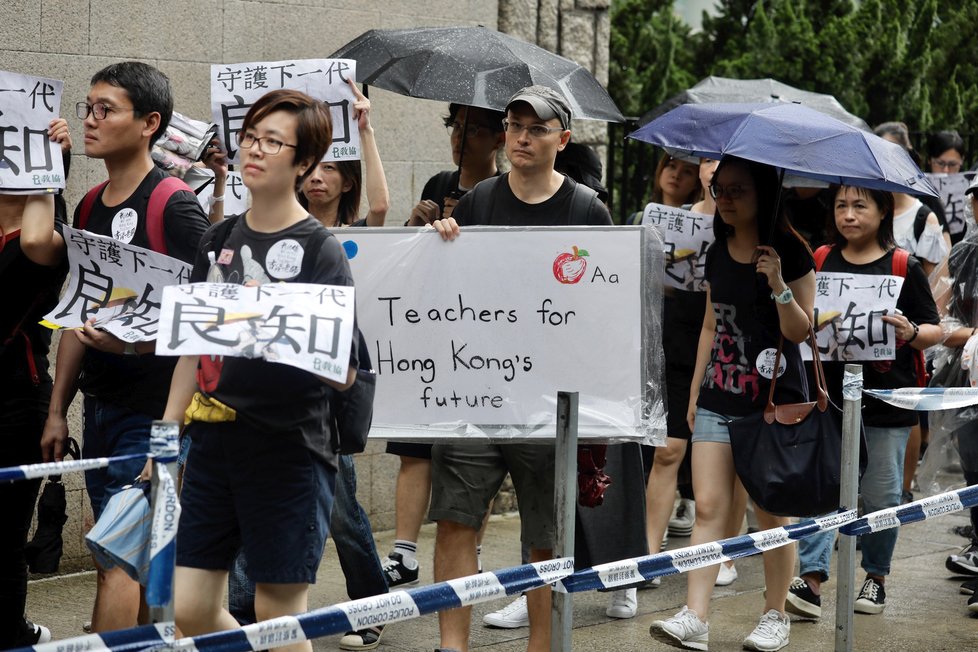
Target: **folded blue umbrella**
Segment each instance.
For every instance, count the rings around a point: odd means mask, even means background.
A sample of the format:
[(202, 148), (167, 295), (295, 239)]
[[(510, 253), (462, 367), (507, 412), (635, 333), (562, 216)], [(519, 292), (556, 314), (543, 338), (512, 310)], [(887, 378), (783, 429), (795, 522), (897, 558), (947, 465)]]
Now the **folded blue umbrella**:
[(682, 105), (657, 118), (630, 134), (631, 138), (663, 147), (671, 153), (716, 159), (730, 155), (780, 168), (785, 173), (833, 183), (890, 191), (938, 196), (938, 192), (902, 147), (810, 108), (795, 103), (719, 103)]
[(118, 566), (135, 580), (145, 585), (147, 580), (150, 560), (150, 545), (152, 518), (148, 493), (149, 482), (139, 482), (124, 489), (110, 498), (97, 522), (86, 536), (86, 543), (100, 565), (106, 569)]

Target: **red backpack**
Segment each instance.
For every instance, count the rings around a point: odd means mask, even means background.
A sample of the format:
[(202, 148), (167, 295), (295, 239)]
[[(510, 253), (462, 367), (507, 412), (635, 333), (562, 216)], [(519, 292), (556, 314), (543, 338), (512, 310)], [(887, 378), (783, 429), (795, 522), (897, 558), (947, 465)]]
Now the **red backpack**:
[[(146, 219), (146, 229), (150, 249), (164, 255), (168, 254), (165, 240), (163, 216), (166, 205), (172, 195), (181, 190), (193, 192), (181, 179), (169, 176), (164, 179), (152, 190), (147, 208)], [(93, 207), (100, 193), (109, 182), (105, 181), (89, 190), (80, 205), (77, 229), (85, 229)]]
[[(909, 256), (909, 252), (900, 248), (894, 248), (891, 260), (891, 275), (906, 278)], [(913, 349), (913, 357), (918, 387), (928, 387), (929, 375), (926, 369), (926, 363), (923, 351)], [(814, 253), (816, 271), (820, 271), (827, 256), (835, 245), (821, 245)]]

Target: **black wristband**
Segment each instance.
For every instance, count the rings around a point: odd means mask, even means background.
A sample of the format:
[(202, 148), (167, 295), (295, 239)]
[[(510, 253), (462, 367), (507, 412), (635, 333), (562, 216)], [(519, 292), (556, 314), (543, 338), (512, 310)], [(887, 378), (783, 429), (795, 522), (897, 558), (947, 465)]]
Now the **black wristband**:
[(914, 332), (913, 334), (907, 341), (908, 344), (913, 342), (917, 337), (919, 333), (919, 327), (915, 322), (909, 321), (910, 325), (913, 326)]

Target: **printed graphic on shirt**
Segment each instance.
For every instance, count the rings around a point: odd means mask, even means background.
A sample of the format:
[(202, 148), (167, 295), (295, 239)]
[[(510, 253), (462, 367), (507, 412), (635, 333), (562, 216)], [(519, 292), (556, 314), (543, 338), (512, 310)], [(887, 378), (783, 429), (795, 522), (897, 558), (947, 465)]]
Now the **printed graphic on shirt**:
[(759, 395), (760, 376), (746, 355), (747, 337), (737, 325), (737, 308), (733, 305), (714, 302), (714, 310), (716, 321), (716, 331), (708, 369), (703, 382), (703, 386), (710, 389), (715, 389), (735, 395), (746, 395), (754, 401)]
[(135, 210), (131, 208), (123, 208), (115, 214), (112, 220), (112, 235), (115, 239), (125, 243), (130, 243), (135, 235), (138, 221), (138, 216)]

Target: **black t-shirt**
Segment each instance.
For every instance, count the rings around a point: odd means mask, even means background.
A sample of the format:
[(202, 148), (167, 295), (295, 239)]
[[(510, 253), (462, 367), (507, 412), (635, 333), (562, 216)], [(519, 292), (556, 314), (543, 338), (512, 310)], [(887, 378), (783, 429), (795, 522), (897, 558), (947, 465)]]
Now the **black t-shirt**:
[(19, 232), (4, 234), (0, 254), (0, 282), (4, 288), (4, 308), (0, 312), (0, 389), (5, 395), (12, 394), (23, 395), (23, 391), (42, 383), (50, 382), (48, 355), (52, 331), (38, 323), (57, 303), (58, 296), (67, 272), (67, 261), (57, 266), (38, 265), (26, 257), (21, 250)]
[[(83, 360), (80, 389), (86, 394), (145, 415), (161, 415), (165, 408), (171, 377), (177, 358), (149, 353), (137, 356), (124, 356), (88, 349)], [(96, 234), (113, 237), (123, 242), (149, 249), (146, 212), (152, 190), (169, 175), (154, 166), (130, 197), (116, 206), (106, 207), (102, 201), (102, 190), (93, 205), (85, 229)], [(193, 193), (188, 191), (178, 191), (169, 198), (163, 213), (164, 234), (168, 255), (188, 263), (193, 262), (197, 246), (209, 223)], [(80, 203), (75, 211), (73, 223), (78, 226)]]
[(460, 200), (452, 215), (460, 225), (525, 226), (609, 225), (613, 222), (607, 209), (594, 195), (585, 214), (576, 214), (572, 209), (572, 201), (577, 183), (567, 176), (555, 194), (545, 201), (535, 204), (526, 203), (516, 197), (509, 186), (509, 173), (483, 181), (478, 184), (493, 184), (492, 191), (487, 197), (487, 205), (478, 209), (473, 204), (478, 194), (474, 191), (468, 193)]
[[(940, 320), (926, 275), (917, 259), (910, 255), (908, 262), (907, 274), (896, 304), (908, 319), (918, 324), (939, 324)], [(863, 386), (869, 389), (888, 389), (918, 386), (914, 362), (914, 348), (898, 340), (895, 360), (863, 364)], [(887, 404), (865, 394), (862, 399), (863, 425), (882, 427), (917, 425), (917, 416), (913, 411), (905, 410)], [(833, 248), (825, 259), (821, 269), (828, 272), (842, 272), (873, 275), (892, 275), (892, 250), (879, 259), (866, 264), (856, 264), (846, 261), (838, 248)], [(845, 363), (824, 363), (824, 367), (831, 398), (841, 406), (841, 385)]]
[[(200, 356), (198, 386), (202, 392), (235, 409), (241, 419), (250, 425), (274, 432), (300, 432), (304, 442), (312, 453), (332, 463), (332, 454), (329, 444), (327, 385), (311, 373), (286, 365), (258, 359)], [(310, 215), (306, 220), (274, 233), (257, 232), (249, 228), (245, 217), (239, 217), (214, 258), (221, 260), (231, 259), (227, 264), (216, 263), (226, 282), (241, 284), (253, 281), (263, 284), (277, 282), (292, 282), (353, 286), (353, 279), (344, 250), (335, 237)], [(215, 225), (202, 239), (191, 277), (192, 282), (206, 281), (210, 265), (207, 253), (211, 251)], [(309, 240), (317, 230), (328, 231), (318, 252), (308, 251)], [(350, 365), (357, 365), (357, 341), (354, 337), (350, 355)], [(288, 261), (281, 254), (283, 248), (274, 245), (290, 239)], [(304, 256), (316, 256), (314, 266), (303, 265)], [(295, 255), (296, 245), (302, 255)], [(302, 268), (310, 269), (307, 277)]]
[[(769, 376), (781, 334), (776, 305), (765, 277), (757, 274), (755, 263), (741, 263), (731, 259), (725, 239), (713, 243), (707, 251), (705, 273), (709, 284), (713, 311), (716, 321), (716, 331), (709, 361), (699, 393), (698, 406), (726, 416), (745, 416), (763, 408), (767, 401), (771, 381), (758, 370), (759, 357)], [(779, 375), (775, 393), (775, 404), (808, 401), (807, 383), (798, 345), (786, 339), (783, 346), (783, 373)], [(783, 281), (790, 283), (804, 276), (814, 268), (814, 261), (803, 245), (794, 236), (777, 234), (773, 244), (781, 259)]]
[(420, 200), (431, 200), (438, 205), (438, 217), (442, 216), (444, 209), (444, 199), (453, 191), (458, 189), (459, 172), (455, 171), (443, 171), (434, 175), (428, 180), (423, 189)]

